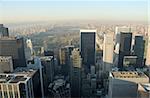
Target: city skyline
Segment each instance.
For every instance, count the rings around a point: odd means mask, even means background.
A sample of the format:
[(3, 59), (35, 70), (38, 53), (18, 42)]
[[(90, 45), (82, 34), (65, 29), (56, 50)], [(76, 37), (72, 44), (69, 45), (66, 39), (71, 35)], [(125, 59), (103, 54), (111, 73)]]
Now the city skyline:
[(70, 20), (72, 21), (77, 20), (92, 20), (122, 22), (122, 21), (133, 22), (139, 22), (148, 23), (148, 0), (104, 0), (93, 0), (86, 0), (88, 1), (82, 0), (76, 0), (78, 1), (73, 0), (69, 1), (70, 0), (55, 0), (57, 1), (51, 0), (31, 0), (33, 1), (26, 0), (28, 1), (22, 0), (23, 1), (15, 0), (4, 0), (0, 1), (0, 22), (3, 23), (13, 23), (22, 22), (49, 21), (54, 21), (65, 20), (63, 21)]

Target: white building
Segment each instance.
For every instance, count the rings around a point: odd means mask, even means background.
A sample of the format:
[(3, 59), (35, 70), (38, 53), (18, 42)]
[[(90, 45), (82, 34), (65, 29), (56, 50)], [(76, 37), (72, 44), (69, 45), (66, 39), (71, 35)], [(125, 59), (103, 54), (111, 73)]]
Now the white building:
[(149, 25), (148, 34), (148, 41), (147, 50), (146, 61), (146, 65), (149, 66), (150, 66), (150, 27)]
[(27, 39), (25, 42), (25, 56), (27, 60), (31, 59), (31, 58), (33, 54), (33, 48), (31, 39)]
[(21, 74), (22, 73), (18, 74), (0, 74), (0, 98), (34, 98), (34, 93), (33, 88), (32, 77), (28, 74), (30, 73), (23, 74), (25, 73)]
[(106, 71), (110, 71), (113, 65), (113, 59), (114, 55), (113, 57), (114, 53), (114, 45), (113, 40), (114, 38), (113, 33), (107, 33), (109, 34), (105, 34), (104, 37), (103, 53), (103, 59), (104, 65), (103, 70)]

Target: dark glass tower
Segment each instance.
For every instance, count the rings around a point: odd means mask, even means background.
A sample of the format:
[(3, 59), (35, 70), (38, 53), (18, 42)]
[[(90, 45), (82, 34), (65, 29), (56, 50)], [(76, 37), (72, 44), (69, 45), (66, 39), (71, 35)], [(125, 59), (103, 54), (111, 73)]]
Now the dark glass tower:
[(144, 43), (143, 36), (135, 36), (135, 40), (134, 49), (134, 55), (138, 56), (137, 57), (137, 66), (135, 67), (142, 67), (143, 65), (144, 49)]
[(81, 36), (80, 42), (80, 46), (81, 56), (83, 60), (82, 59), (82, 64), (88, 68), (86, 69), (90, 69), (91, 64), (92, 65), (95, 65), (95, 42), (96, 38), (95, 33), (96, 35), (96, 30), (80, 30), (80, 35), (81, 33), (80, 38)]
[(123, 67), (123, 62), (124, 56), (126, 56), (130, 55), (131, 49), (132, 35), (132, 33), (130, 32), (121, 32), (120, 35), (120, 40), (119, 53), (119, 57), (118, 66), (121, 70)]

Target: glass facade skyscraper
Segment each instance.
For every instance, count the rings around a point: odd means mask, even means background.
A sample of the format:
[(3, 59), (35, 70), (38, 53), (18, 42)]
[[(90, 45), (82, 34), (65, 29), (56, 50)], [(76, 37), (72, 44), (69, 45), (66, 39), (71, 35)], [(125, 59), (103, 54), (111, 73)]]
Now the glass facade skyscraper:
[(81, 37), (80, 42), (80, 48), (81, 54), (82, 60), (83, 58), (82, 64), (88, 68), (89, 70), (91, 65), (95, 65), (95, 49), (96, 45), (95, 47), (96, 34), (96, 30), (80, 30), (80, 39)]
[(130, 32), (121, 32), (120, 35), (120, 44), (119, 48), (120, 46), (119, 51), (119, 57), (118, 66), (121, 70), (123, 67), (123, 62), (124, 56), (126, 56), (130, 55), (131, 49), (132, 35), (132, 33)]

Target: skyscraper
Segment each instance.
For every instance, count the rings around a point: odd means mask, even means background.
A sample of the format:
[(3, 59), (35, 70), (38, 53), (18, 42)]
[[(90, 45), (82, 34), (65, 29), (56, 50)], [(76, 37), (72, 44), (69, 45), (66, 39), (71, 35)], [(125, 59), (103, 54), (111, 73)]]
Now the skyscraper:
[(146, 61), (146, 65), (150, 67), (150, 27), (149, 25), (148, 36), (148, 41), (147, 50)]
[(115, 52), (114, 56), (115, 60), (114, 63), (117, 67), (118, 66), (119, 56), (120, 43), (121, 39), (120, 41), (120, 36), (121, 32), (134, 32), (135, 30), (135, 28), (134, 27), (124, 26), (117, 26), (115, 29), (115, 38), (114, 36), (115, 40), (115, 51), (113, 52)]
[(74, 48), (74, 46), (72, 45), (67, 45), (69, 46), (62, 47), (60, 50), (60, 63), (62, 67), (63, 74), (66, 76), (69, 75), (70, 69), (70, 64), (69, 66), (70, 62), (70, 57), (71, 53)]
[(83, 65), (88, 68), (86, 69), (89, 70), (90, 70), (90, 66), (93, 65), (95, 65), (95, 49), (96, 45), (95, 47), (96, 42), (95, 44), (96, 40), (96, 30), (80, 30), (80, 46), (81, 56), (83, 60), (82, 61)]
[(11, 37), (3, 37), (1, 38), (0, 39), (0, 56), (11, 56), (13, 61), (13, 68), (20, 67), (25, 67), (26, 65), (25, 53), (24, 46), (24, 40), (23, 38), (19, 38), (15, 37), (17, 38)]
[(70, 74), (71, 78), (70, 76), (71, 80), (71, 97), (80, 97), (81, 95), (81, 71), (82, 59), (80, 55), (80, 52), (78, 48), (76, 48), (72, 51), (71, 60), (71, 74), (70, 72), (71, 76)]
[(120, 43), (119, 48), (120, 46), (119, 51), (119, 56), (118, 67), (122, 69), (123, 67), (123, 62), (124, 56), (130, 55), (131, 49), (132, 35), (132, 33), (130, 32), (121, 32), (120, 35)]
[[(33, 98), (38, 97), (34, 95), (38, 92), (34, 92), (37, 90), (35, 88), (39, 87), (37, 86), (39, 77), (37, 77), (37, 70), (33, 70), (32, 72), (31, 70), (27, 72), (23, 71), (25, 72), (18, 72), (10, 74), (1, 73), (0, 76), (0, 98)], [(36, 79), (38, 80), (35, 80)]]
[(114, 47), (113, 40), (114, 36), (113, 38), (113, 33), (109, 33), (104, 35), (104, 39), (103, 52), (103, 57), (104, 67), (104, 71), (110, 71), (112, 66), (113, 66), (113, 55)]
[(9, 35), (8, 28), (4, 27), (3, 24), (0, 24), (0, 37), (9, 37)]
[(33, 54), (33, 48), (31, 39), (26, 39), (25, 46), (25, 56), (27, 60), (31, 59)]
[(143, 65), (144, 51), (144, 43), (143, 36), (139, 35), (137, 35), (136, 37), (135, 35), (135, 39), (134, 50), (134, 55), (138, 56), (137, 57), (137, 64), (136, 62), (137, 66), (135, 67), (142, 67)]

